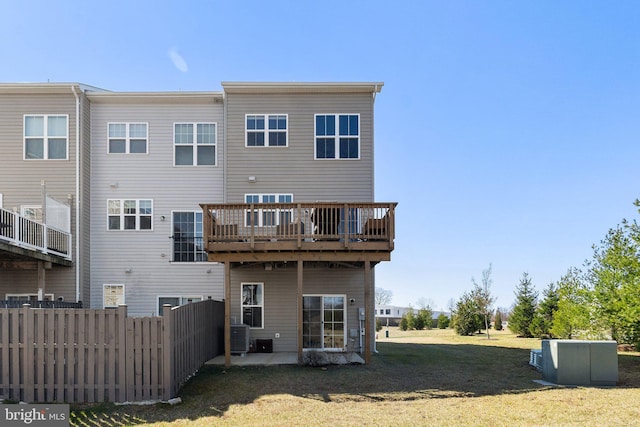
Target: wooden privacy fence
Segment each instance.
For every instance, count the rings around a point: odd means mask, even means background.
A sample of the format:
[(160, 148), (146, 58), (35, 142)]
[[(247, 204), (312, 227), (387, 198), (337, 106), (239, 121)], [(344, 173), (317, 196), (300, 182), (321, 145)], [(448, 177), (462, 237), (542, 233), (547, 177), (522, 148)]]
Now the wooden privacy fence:
[(123, 402), (165, 400), (175, 397), (181, 386), (208, 360), (222, 353), (221, 335), (224, 321), (224, 303), (207, 300), (171, 308), (165, 305), (163, 317), (127, 317), (127, 306), (121, 306), (117, 309), (36, 309), (28, 307), (0, 309), (0, 398), (32, 402)]

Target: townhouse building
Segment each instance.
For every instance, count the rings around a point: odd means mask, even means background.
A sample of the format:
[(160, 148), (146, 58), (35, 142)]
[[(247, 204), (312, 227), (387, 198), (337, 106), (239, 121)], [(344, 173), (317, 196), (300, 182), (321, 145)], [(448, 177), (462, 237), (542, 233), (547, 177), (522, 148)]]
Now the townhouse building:
[(86, 95), (91, 104), (91, 236), (91, 307), (115, 307), (126, 303), (131, 315), (146, 316), (162, 314), (162, 304), (179, 305), (208, 298), (222, 299), (222, 268), (208, 261), (202, 242), (202, 212), (200, 202), (223, 202), (224, 125), (222, 92), (141, 93), (93, 92)]
[(112, 92), (78, 84), (24, 84), (0, 85), (0, 200), (8, 224), (16, 216), (44, 224), (61, 216), (54, 213), (38, 217), (34, 210), (50, 195), (60, 210), (69, 209), (69, 227), (55, 223), (54, 230), (68, 228), (69, 254), (34, 247), (28, 250), (12, 235), (0, 229), (0, 291), (7, 299), (13, 295), (83, 301), (85, 307), (106, 308), (127, 303), (129, 316), (161, 315), (163, 304), (177, 305), (209, 298), (225, 301), (225, 357), (230, 358), (235, 325), (243, 325), (252, 342), (269, 342), (270, 351), (297, 352), (300, 360), (306, 350), (371, 353), (374, 328), (374, 265), (390, 259), (394, 239), (395, 203), (374, 202), (374, 101), (383, 83), (251, 83), (225, 82), (220, 92)]

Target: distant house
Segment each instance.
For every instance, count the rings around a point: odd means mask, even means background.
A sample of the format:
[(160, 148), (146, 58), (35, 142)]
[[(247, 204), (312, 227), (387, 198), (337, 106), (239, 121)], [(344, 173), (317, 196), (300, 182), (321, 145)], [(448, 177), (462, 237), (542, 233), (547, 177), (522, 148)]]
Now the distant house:
[[(380, 305), (375, 307), (375, 315), (377, 320), (384, 326), (388, 325), (391, 326), (398, 326), (401, 319), (412, 307), (405, 307), (385, 305)], [(432, 311), (432, 318), (435, 323), (440, 315), (443, 314), (450, 318), (450, 313), (441, 311)], [(415, 314), (419, 309), (413, 308)]]

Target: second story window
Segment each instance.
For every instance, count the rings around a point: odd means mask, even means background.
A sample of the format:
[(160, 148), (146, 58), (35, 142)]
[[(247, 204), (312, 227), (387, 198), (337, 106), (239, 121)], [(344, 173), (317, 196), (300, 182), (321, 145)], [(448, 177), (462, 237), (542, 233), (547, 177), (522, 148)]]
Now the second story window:
[(131, 199), (127, 200), (115, 199), (110, 199), (108, 202), (108, 230), (152, 230), (152, 221), (153, 205), (152, 200), (139, 200)]
[(145, 123), (108, 123), (108, 153), (112, 154), (117, 153), (146, 154), (148, 151), (148, 125)]
[(64, 160), (68, 159), (68, 115), (26, 115), (24, 118), (24, 160)]
[(288, 145), (287, 140), (287, 129), (288, 115), (246, 115), (246, 147), (285, 147)]
[(216, 166), (216, 123), (178, 123), (174, 125), (174, 147), (175, 151), (174, 162), (176, 166)]
[(330, 115), (315, 115), (315, 159), (359, 159), (360, 155), (360, 146), (359, 115), (355, 114), (335, 114)]

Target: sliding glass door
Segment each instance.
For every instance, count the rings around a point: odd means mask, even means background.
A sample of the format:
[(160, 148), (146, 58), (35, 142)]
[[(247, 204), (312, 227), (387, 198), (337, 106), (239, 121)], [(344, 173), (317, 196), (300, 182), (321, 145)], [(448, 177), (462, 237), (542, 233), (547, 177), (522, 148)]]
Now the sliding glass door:
[(303, 348), (308, 349), (331, 350), (341, 350), (345, 348), (345, 336), (346, 332), (345, 323), (345, 295), (307, 295), (303, 297)]

